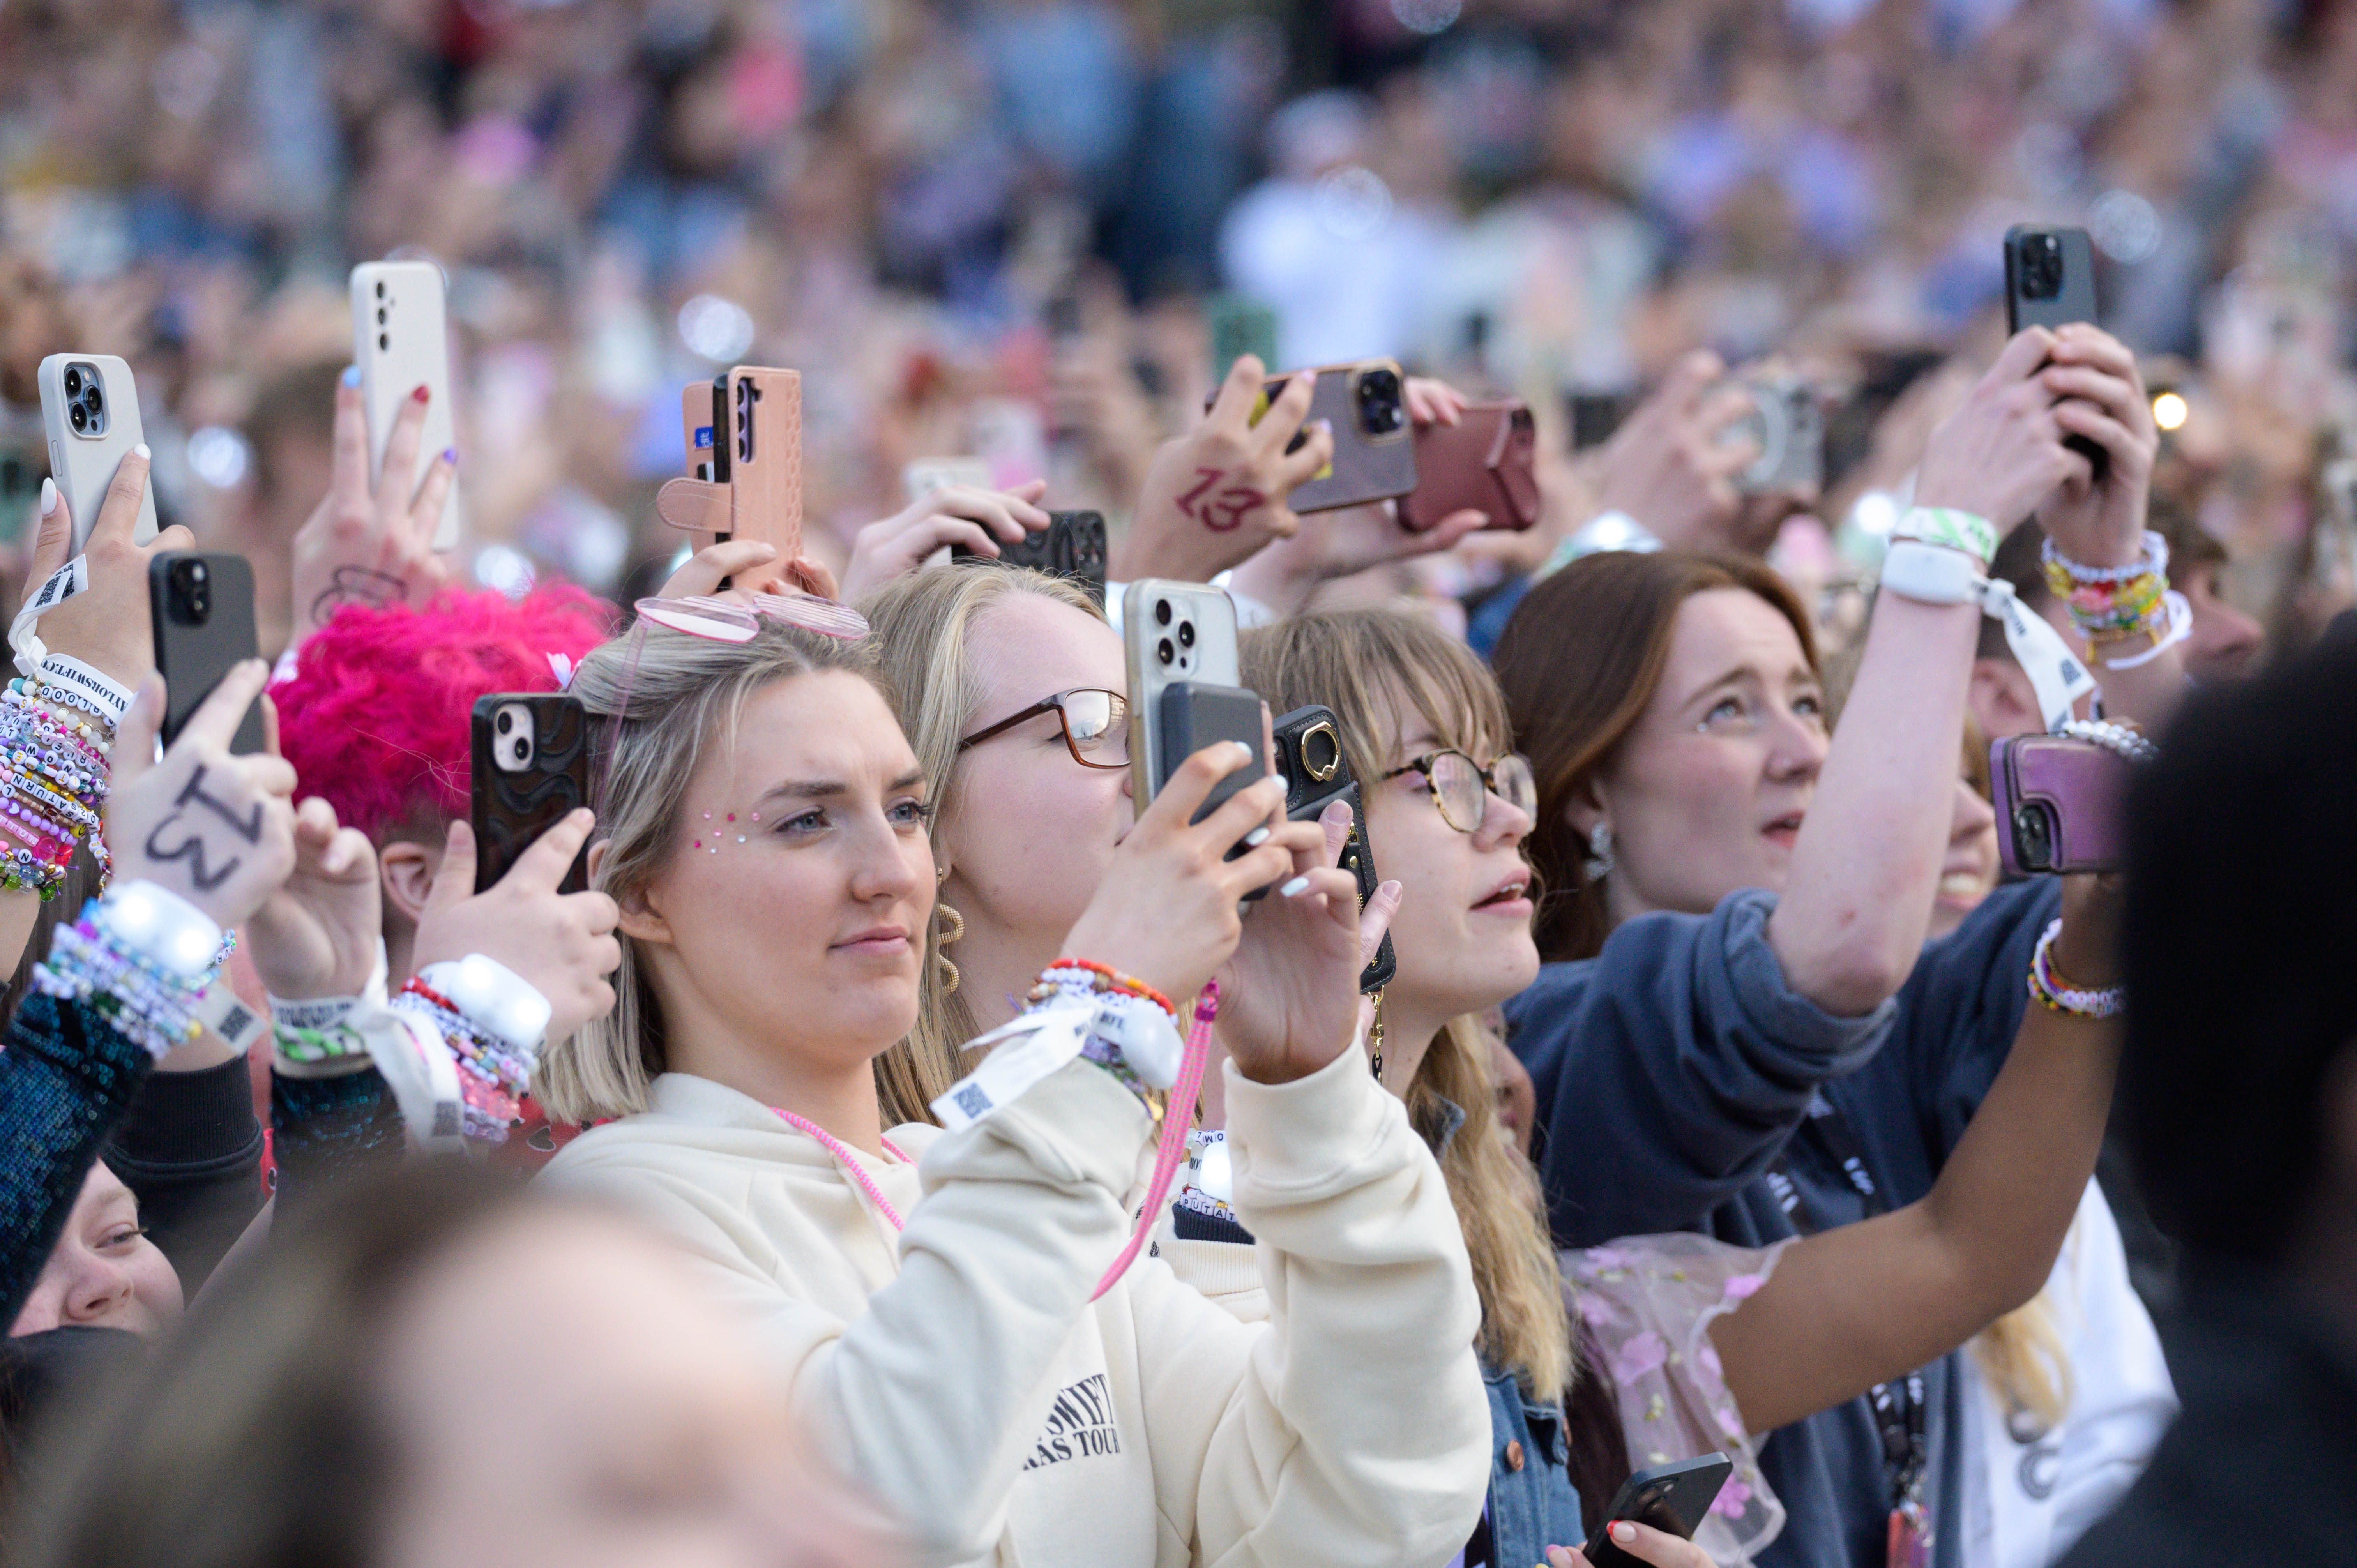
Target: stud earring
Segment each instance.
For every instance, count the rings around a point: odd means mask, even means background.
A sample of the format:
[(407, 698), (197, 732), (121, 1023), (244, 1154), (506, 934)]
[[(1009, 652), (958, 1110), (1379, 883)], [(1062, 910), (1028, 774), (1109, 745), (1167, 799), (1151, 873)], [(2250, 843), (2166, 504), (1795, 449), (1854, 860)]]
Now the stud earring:
[(1608, 822), (1599, 821), (1587, 835), (1588, 855), (1583, 866), (1587, 878), (1590, 883), (1600, 881), (1611, 874), (1615, 866), (1613, 832)]

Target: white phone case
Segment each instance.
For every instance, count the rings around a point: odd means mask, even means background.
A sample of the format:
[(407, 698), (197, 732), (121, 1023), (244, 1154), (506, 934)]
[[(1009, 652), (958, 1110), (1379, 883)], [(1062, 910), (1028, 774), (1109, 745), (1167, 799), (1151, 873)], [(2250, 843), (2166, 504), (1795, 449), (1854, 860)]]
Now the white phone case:
[[(70, 510), (74, 527), (72, 553), (81, 554), (123, 458), (145, 439), (131, 369), (120, 356), (66, 352), (46, 357), (38, 366), (38, 380), (50, 471)], [(135, 542), (145, 544), (154, 539), (157, 527), (152, 478), (144, 496), (134, 534)], [(83, 428), (76, 431), (70, 414), (75, 405), (83, 411)], [(75, 371), (76, 396), (69, 398), (66, 388), (69, 369)], [(93, 379), (97, 399), (94, 413), (91, 396)], [(94, 417), (103, 428), (91, 429)]]
[[(362, 263), (352, 269), (350, 285), (354, 332), (354, 361), (361, 371), (372, 487), (379, 481), (391, 433), (401, 408), (421, 384), (430, 392), (414, 473), (407, 481), (412, 497), (434, 461), (455, 444), (445, 284), (441, 267), (426, 260)], [(464, 528), (461, 488), (455, 479), (432, 545), (438, 552), (456, 548)]]
[[(1210, 585), (1142, 578), (1126, 585), (1123, 601), (1134, 797), (1139, 812), (1146, 811), (1166, 773), (1160, 756), (1159, 701), (1166, 687), (1178, 681), (1240, 687), (1236, 609), (1227, 591)], [(1191, 642), (1180, 634), (1181, 627), (1192, 628)], [(1166, 642), (1171, 657), (1161, 657)]]

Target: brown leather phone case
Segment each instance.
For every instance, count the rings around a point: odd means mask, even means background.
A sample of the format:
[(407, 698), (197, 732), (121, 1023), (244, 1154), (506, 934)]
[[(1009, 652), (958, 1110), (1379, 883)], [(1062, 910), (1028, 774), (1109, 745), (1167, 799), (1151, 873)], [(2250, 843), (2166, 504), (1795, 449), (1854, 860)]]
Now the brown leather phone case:
[(1540, 517), (1540, 494), (1535, 474), (1535, 429), (1531, 409), (1520, 399), (1468, 404), (1457, 426), (1431, 425), (1415, 431), (1417, 486), (1399, 505), (1400, 522), (1412, 532), (1426, 532), (1457, 511), (1472, 508), (1489, 515), (1488, 530), (1522, 531), (1534, 526)]
[(780, 563), (799, 558), (802, 519), (802, 392), (799, 371), (738, 365), (729, 372), (726, 396), (728, 428), (715, 436), (728, 441), (727, 478), (733, 493), (732, 536), (766, 542), (776, 547)]
[[(1384, 359), (1317, 368), (1318, 378), (1303, 434), (1287, 446), (1292, 451), (1307, 439), (1307, 424), (1321, 418), (1331, 423), (1335, 453), (1329, 467), (1292, 489), (1286, 502), (1297, 513), (1337, 509), (1404, 496), (1417, 485), (1416, 446), (1405, 403), (1403, 373), (1395, 361)], [(1254, 422), (1279, 395), (1293, 371), (1268, 379)]]

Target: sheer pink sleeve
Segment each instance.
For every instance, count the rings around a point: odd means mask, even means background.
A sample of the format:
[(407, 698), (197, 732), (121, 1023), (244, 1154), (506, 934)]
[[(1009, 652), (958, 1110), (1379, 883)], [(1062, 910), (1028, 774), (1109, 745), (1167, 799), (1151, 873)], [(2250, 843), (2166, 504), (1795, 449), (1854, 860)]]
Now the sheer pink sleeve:
[(1761, 1250), (1739, 1249), (1699, 1234), (1674, 1233), (1622, 1239), (1606, 1245), (1561, 1254), (1570, 1306), (1580, 1314), (1603, 1355), (1603, 1372), (1613, 1380), (1631, 1465), (1641, 1470), (1718, 1450), (1734, 1461), (1734, 1470), (1695, 1541), (1722, 1568), (1743, 1568), (1781, 1531), (1786, 1513), (1760, 1474), (1757, 1455), (1763, 1438), (1749, 1435), (1727, 1385), (1707, 1330), (1716, 1318), (1735, 1309), (1765, 1283), (1787, 1241)]

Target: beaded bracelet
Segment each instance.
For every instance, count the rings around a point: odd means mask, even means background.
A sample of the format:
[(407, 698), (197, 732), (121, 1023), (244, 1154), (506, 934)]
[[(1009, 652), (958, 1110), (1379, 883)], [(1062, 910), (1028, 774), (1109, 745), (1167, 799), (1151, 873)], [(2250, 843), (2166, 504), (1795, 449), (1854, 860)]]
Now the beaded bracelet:
[(48, 960), (35, 967), (33, 983), (44, 994), (81, 1003), (106, 1017), (112, 1026), (160, 1059), (177, 1047), (196, 1038), (203, 1027), (195, 1010), (218, 971), (190, 979), (158, 963), (117, 937), (100, 918), (101, 900), (91, 899), (79, 921), (58, 927)]
[(40, 701), (37, 683), (20, 677), (9, 679), (0, 695), (0, 703), (48, 723), (85, 749), (91, 749), (91, 741), (111, 738), (112, 727), (109, 724), (103, 735), (82, 715), (89, 711), (85, 703), (73, 704), (74, 712), (61, 714), (56, 705)]
[(457, 1062), (463, 1130), (465, 1136), (489, 1144), (503, 1143), (521, 1116), (520, 1099), (527, 1092), (534, 1064), (482, 1029), (449, 999), (414, 977), (392, 999), (391, 1006), (423, 1020), (441, 1038)]
[(1060, 958), (1040, 977), (1041, 984), (1060, 984), (1059, 972), (1076, 971), (1097, 978), (1086, 988), (1095, 991), (1117, 990), (1139, 996), (1157, 1004), (1175, 1022), (1178, 1010), (1167, 996), (1151, 986), (1107, 965), (1083, 959)]
[(2071, 986), (2052, 967), (2051, 949), (2063, 926), (2059, 918), (2050, 922), (2034, 950), (2028, 984), (2029, 995), (2051, 1012), (2088, 1020), (2108, 1019), (2123, 1013), (2126, 1004), (2125, 988), (2116, 985), (2094, 989)]
[(2149, 739), (2124, 724), (2113, 721), (2092, 721), (2070, 720), (2057, 728), (2055, 734), (2099, 744), (2136, 764), (2149, 763), (2158, 757), (2158, 749)]
[(13, 688), (20, 689), (51, 705), (70, 708), (96, 721), (94, 727), (111, 740), (114, 730), (114, 715), (99, 703), (96, 699), (53, 683), (22, 681), (11, 683)]
[[(1176, 1067), (1168, 1047), (1177, 1036), (1168, 1001), (1157, 991), (1103, 964), (1063, 958), (1045, 971), (1027, 995), (1027, 1012), (1071, 999), (1095, 1002), (1100, 1011), (1081, 1047), (1080, 1056), (1103, 1069), (1138, 1097), (1158, 1122), (1164, 1109), (1161, 1090), (1149, 1079), (1154, 1076), (1170, 1077), (1162, 1069)], [(1142, 1075), (1131, 1054), (1143, 1050), (1149, 1071)]]
[(289, 1061), (309, 1066), (368, 1055), (367, 1042), (359, 1032), (347, 1024), (339, 1023), (321, 1027), (305, 1026), (273, 1021), (273, 1037), (277, 1053)]

